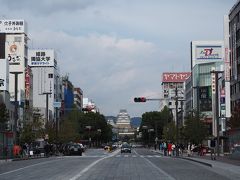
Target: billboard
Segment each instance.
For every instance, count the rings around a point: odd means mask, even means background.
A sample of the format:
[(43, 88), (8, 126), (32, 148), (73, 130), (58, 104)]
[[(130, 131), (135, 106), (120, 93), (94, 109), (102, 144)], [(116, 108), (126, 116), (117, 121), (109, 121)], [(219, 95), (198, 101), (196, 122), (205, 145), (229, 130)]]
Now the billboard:
[(191, 75), (191, 72), (175, 72), (177, 73), (173, 72), (166, 72), (162, 74), (162, 81), (163, 83), (174, 82), (178, 82), (182, 83), (186, 81)]
[[(5, 51), (6, 55), (5, 56), (8, 61), (10, 66), (20, 66), (22, 67), (21, 71), (23, 71), (25, 66), (24, 51), (25, 48), (24, 45), (25, 44), (24, 39), (25, 38), (24, 35), (7, 35), (6, 38), (5, 47)], [(11, 67), (10, 69), (12, 69)], [(13, 69), (15, 69), (14, 67)]]
[(9, 91), (9, 70), (8, 61), (5, 59), (0, 59), (0, 90), (3, 91)]
[(25, 21), (23, 20), (0, 20), (0, 33), (25, 33), (26, 35), (27, 31), (27, 26)]
[(222, 58), (222, 46), (196, 46), (195, 52), (195, 56), (197, 60), (211, 60), (209, 59), (216, 60), (221, 60)]
[(28, 65), (32, 67), (36, 67), (51, 66), (53, 67), (54, 65), (54, 58), (56, 57), (55, 54), (54, 50), (50, 49), (46, 50), (29, 50), (28, 52), (28, 56), (29, 62), (28, 60)]
[(200, 87), (199, 88), (199, 101), (200, 111), (212, 111), (212, 101), (211, 86), (202, 86)]
[(192, 42), (191, 43), (191, 53), (192, 55), (191, 60), (191, 64), (192, 68), (197, 64), (207, 63), (212, 62), (223, 61), (224, 55), (223, 41), (194, 41)]

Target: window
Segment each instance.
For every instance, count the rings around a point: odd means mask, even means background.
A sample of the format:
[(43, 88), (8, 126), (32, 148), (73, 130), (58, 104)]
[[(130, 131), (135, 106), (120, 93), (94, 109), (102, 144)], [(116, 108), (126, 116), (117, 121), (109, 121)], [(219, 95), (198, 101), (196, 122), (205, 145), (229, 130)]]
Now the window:
[(48, 78), (53, 78), (53, 74), (48, 74)]

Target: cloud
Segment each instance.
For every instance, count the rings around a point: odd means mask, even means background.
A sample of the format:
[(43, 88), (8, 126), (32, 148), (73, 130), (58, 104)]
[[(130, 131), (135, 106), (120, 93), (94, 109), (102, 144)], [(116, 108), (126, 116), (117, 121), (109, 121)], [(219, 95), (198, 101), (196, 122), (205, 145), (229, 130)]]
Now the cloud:
[(20, 0), (22, 1), (16, 0), (10, 0), (12, 1), (6, 0), (2, 0), (1, 2), (3, 6), (5, 4), (7, 7), (8, 8), (12, 10), (25, 10), (29, 11), (34, 14), (37, 15), (41, 14), (41, 15), (45, 16), (49, 16), (49, 14), (65, 11), (63, 12), (70, 12), (74, 11), (83, 10), (95, 3), (95, 0), (48, 0), (40, 0), (42, 1), (34, 0)]

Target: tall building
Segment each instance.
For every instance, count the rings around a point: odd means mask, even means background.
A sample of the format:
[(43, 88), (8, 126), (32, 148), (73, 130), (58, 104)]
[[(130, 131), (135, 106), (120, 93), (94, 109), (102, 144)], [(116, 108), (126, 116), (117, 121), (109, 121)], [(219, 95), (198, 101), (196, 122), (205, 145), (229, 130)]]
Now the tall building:
[(219, 112), (216, 112), (216, 105), (219, 105), (219, 98), (216, 102), (216, 91), (219, 91), (220, 87), (215, 87), (216, 80), (214, 74), (211, 74), (211, 71), (223, 71), (223, 58), (224, 46), (223, 41), (191, 41), (191, 58), (192, 80), (192, 85), (191, 87), (193, 100), (192, 105), (192, 109), (193, 109), (205, 115), (204, 120), (208, 126), (209, 130), (209, 133), (215, 136), (217, 135), (216, 131), (217, 127), (217, 118), (219, 118)]
[(117, 129), (119, 138), (121, 139), (122, 136), (122, 138), (126, 136), (132, 137), (133, 135), (134, 137), (134, 131), (132, 127), (131, 126), (130, 120), (131, 120), (129, 115), (128, 114), (126, 109), (121, 109), (118, 115), (117, 116), (116, 124), (115, 126)]
[[(164, 72), (162, 75), (162, 88), (163, 100), (160, 102), (162, 103), (160, 109), (163, 109), (165, 105), (166, 106), (172, 110), (172, 115), (173, 113), (174, 120), (176, 120), (176, 110), (175, 99), (176, 95), (178, 96), (179, 100), (184, 99), (184, 95), (185, 89), (184, 83), (191, 75), (191, 73), (189, 72)], [(182, 110), (184, 109), (183, 105), (184, 105), (183, 101), (178, 101), (180, 102), (178, 108)], [(180, 124), (182, 124), (182, 121), (180, 121)], [(181, 120), (183, 119), (182, 117)]]
[(64, 106), (64, 114), (65, 114), (73, 110), (74, 102), (74, 87), (72, 83), (69, 79), (68, 75), (67, 75), (63, 77), (62, 78), (62, 90), (64, 94), (64, 100), (63, 98)]
[(8, 89), (10, 97), (10, 101), (12, 101), (15, 105), (15, 91), (17, 95), (16, 99), (17, 103), (16, 104), (17, 108), (17, 112), (15, 112), (14, 131), (17, 133), (20, 129), (19, 123), (20, 125), (25, 118), (26, 96), (26, 87), (25, 89), (26, 81), (26, 73), (28, 65), (28, 59), (27, 55), (28, 49), (27, 25), (24, 20), (19, 20), (14, 19), (10, 20), (0, 20), (0, 60), (7, 60), (9, 64), (9, 69), (6, 71), (9, 71), (9, 89)]
[(240, 37), (240, 19), (239, 15), (240, 11), (240, 1), (238, 1), (232, 8), (230, 11), (229, 16), (229, 38), (230, 58), (230, 65), (231, 69), (230, 72), (231, 92), (231, 102), (232, 110), (240, 101), (240, 65), (239, 61), (240, 55), (240, 43), (239, 45)]
[(29, 65), (31, 68), (33, 76), (33, 84), (34, 82), (33, 91), (33, 106), (34, 108), (38, 108), (41, 112), (41, 113), (45, 118), (45, 124), (47, 119), (49, 121), (53, 120), (55, 121), (59, 116), (59, 112), (57, 108), (53, 106), (55, 102), (61, 102), (62, 100), (62, 94), (61, 87), (62, 89), (61, 79), (59, 74), (59, 70), (57, 64), (57, 58), (54, 50), (50, 49), (32, 49), (28, 51), (29, 61)]
[(77, 109), (80, 109), (78, 110), (82, 111), (83, 105), (83, 90), (82, 92), (81, 88), (74, 88), (74, 103)]

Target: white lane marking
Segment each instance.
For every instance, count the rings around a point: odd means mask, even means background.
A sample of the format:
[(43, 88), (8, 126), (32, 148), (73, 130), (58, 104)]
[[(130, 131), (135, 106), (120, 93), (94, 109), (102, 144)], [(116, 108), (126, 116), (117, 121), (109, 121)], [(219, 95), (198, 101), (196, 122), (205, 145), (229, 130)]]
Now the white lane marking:
[(117, 155), (116, 157), (121, 157), (121, 155)]
[(15, 172), (25, 169), (39, 165), (50, 163), (54, 161), (58, 161), (61, 160), (60, 157), (59, 159), (48, 161), (42, 162), (35, 164), (27, 166), (26, 166), (22, 168), (17, 169), (3, 173), (0, 174), (0, 176), (3, 175), (9, 174)]
[(114, 156), (121, 151), (119, 150), (115, 150), (117, 151), (114, 151), (111, 155), (107, 156), (104, 157), (95, 161), (86, 167), (76, 175), (69, 180), (75, 180), (79, 178), (85, 173), (91, 169), (92, 167), (98, 163), (103, 160)]
[(124, 157), (128, 157), (128, 155), (124, 155)]
[[(141, 157), (145, 160), (152, 166), (161, 173), (165, 176), (170, 180), (177, 180), (169, 174), (164, 171), (151, 162), (151, 161), (144, 157)], [(135, 150), (134, 150), (137, 155), (139, 155)]]
[(134, 157), (138, 157), (135, 155), (131, 156)]
[(153, 157), (157, 157), (158, 158), (163, 156), (156, 155)]
[(151, 155), (147, 155), (148, 158), (154, 157)]

